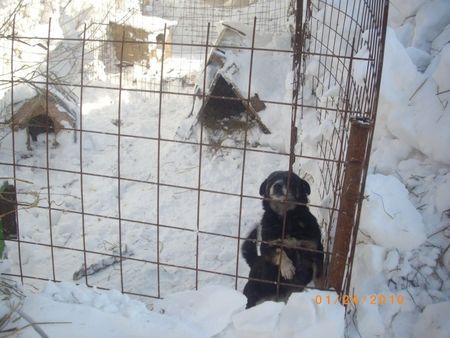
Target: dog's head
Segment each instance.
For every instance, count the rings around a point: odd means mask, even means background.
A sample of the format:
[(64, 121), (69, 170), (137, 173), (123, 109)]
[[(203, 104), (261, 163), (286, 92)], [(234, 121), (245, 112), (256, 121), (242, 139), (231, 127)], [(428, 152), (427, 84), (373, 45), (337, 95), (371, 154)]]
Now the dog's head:
[(311, 191), (309, 184), (294, 173), (289, 174), (289, 171), (276, 171), (269, 175), (260, 186), (260, 195), (268, 199), (264, 201), (264, 205), (268, 205), (273, 211), (280, 215), (288, 211), (296, 208), (300, 204), (308, 204), (308, 196)]

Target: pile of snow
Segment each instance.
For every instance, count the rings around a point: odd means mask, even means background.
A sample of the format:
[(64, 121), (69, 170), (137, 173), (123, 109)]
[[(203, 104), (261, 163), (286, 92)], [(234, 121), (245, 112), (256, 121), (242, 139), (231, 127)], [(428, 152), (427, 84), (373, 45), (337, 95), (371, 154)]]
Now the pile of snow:
[(363, 220), (360, 229), (364, 234), (368, 236), (378, 245), (387, 249), (412, 250), (424, 242), (426, 238), (424, 225), (420, 214), (408, 199), (408, 192), (402, 183), (396, 177), (377, 174), (375, 175), (368, 175), (366, 183), (366, 199), (363, 207), (361, 216)]
[[(146, 337), (150, 336), (165, 337), (208, 337), (195, 325), (187, 320), (183, 320), (154, 312), (148, 310), (144, 304), (114, 290), (103, 292), (93, 289), (68, 283), (53, 284), (49, 283), (44, 291), (40, 294), (29, 295), (21, 306), (20, 311), (37, 323), (44, 332), (50, 337), (94, 337), (98, 338), (107, 337)], [(30, 327), (21, 330), (21, 337), (30, 338), (38, 336)], [(4, 329), (24, 327), (27, 323), (22, 317)]]
[(444, 318), (450, 306), (450, 256), (448, 248), (450, 196), (449, 182), (450, 156), (448, 149), (450, 142), (450, 78), (447, 73), (450, 66), (450, 2), (443, 0), (395, 1), (391, 2), (380, 97), (377, 122), (360, 224), (360, 231), (354, 261), (352, 284), (356, 294), (401, 295), (405, 301), (402, 305), (357, 305), (354, 309), (356, 319), (353, 333), (366, 337), (449, 337), (448, 320)]
[[(133, 300), (117, 291), (101, 291), (64, 282), (59, 284), (49, 283), (41, 294), (28, 294), (16, 315), (17, 319), (2, 329), (19, 328), (27, 326), (24, 317), (33, 320), (50, 337), (127, 337), (132, 338), (153, 336), (158, 337), (274, 337), (285, 338), (294, 336), (301, 332), (301, 337), (318, 337), (339, 338), (343, 336), (345, 326), (344, 307), (339, 304), (317, 304), (316, 297), (335, 299), (337, 295), (330, 292), (311, 291), (293, 294), (287, 303), (267, 302), (245, 311), (246, 298), (239, 292), (232, 289), (218, 286), (206, 287), (197, 291), (187, 291), (173, 294), (154, 303), (150, 310), (141, 301)], [(21, 329), (21, 337), (28, 338), (37, 337), (32, 327)], [(10, 310), (5, 306), (0, 308), (0, 316), (6, 313)]]

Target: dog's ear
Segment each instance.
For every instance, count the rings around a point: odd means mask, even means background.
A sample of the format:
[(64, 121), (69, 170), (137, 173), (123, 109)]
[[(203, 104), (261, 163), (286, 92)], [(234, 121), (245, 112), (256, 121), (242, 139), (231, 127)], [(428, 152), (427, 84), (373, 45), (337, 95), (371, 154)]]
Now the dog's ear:
[(268, 179), (265, 179), (262, 183), (260, 187), (259, 192), (260, 196), (265, 196), (266, 192), (266, 188)]
[(296, 199), (300, 201), (301, 200), (305, 198), (306, 198), (306, 196), (310, 195), (311, 191), (311, 190), (310, 186), (308, 182), (302, 179), (299, 179), (296, 183), (296, 190), (295, 188), (296, 195)]

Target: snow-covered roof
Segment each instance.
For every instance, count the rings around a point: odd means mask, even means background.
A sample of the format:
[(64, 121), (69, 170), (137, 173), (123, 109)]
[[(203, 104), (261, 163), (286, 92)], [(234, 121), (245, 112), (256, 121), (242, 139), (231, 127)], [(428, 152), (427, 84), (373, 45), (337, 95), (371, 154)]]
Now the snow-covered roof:
[[(212, 95), (216, 85), (224, 82), (218, 79), (224, 79), (227, 84), (231, 86), (235, 97), (241, 99), (245, 108), (255, 119), (265, 134), (271, 133), (256, 112), (260, 109), (254, 108), (252, 99), (261, 102), (260, 106), (265, 107), (261, 101), (268, 100), (279, 101), (280, 97), (286, 97), (288, 103), (292, 99), (286, 96), (286, 75), (289, 71), (286, 67), (291, 65), (290, 52), (275, 53), (267, 50), (280, 49), (280, 42), (283, 41), (281, 48), (289, 52), (290, 46), (285, 42), (291, 40), (285, 36), (281, 39), (275, 34), (256, 34), (253, 42), (253, 27), (237, 23), (231, 23), (221, 22), (222, 27), (214, 47), (211, 51), (208, 60), (208, 64), (206, 68), (205, 95)], [(281, 60), (283, 64), (283, 69), (279, 71), (271, 65), (279, 65)], [(201, 114), (206, 104), (196, 107)], [(250, 50), (252, 46), (256, 48), (265, 49), (265, 51)], [(202, 89), (203, 83), (197, 86)], [(275, 70), (268, 73), (268, 69)]]
[[(252, 42), (253, 36), (253, 27), (241, 23), (221, 22), (222, 29), (217, 39), (216, 47), (212, 49), (210, 56), (215, 55), (221, 57), (223, 61), (223, 66), (216, 62), (208, 64), (207, 71), (206, 86), (208, 89), (214, 79), (215, 73), (219, 73), (228, 81), (238, 87), (244, 97), (249, 97), (249, 80), (251, 76), (250, 96), (257, 92), (262, 99), (273, 100), (271, 99), (279, 100), (280, 94), (280, 90), (285, 91), (286, 71), (281, 71), (277, 72), (278, 65), (282, 63), (286, 66), (290, 67), (291, 63), (291, 53), (288, 52), (291, 48), (290, 43), (290, 33), (275, 34), (271, 33), (255, 33), (255, 42)], [(252, 43), (253, 43), (255, 49), (278, 50), (283, 50), (287, 52), (253, 51), (253, 56), (251, 51)]]
[[(127, 25), (130, 25), (135, 28), (142, 29), (150, 33), (164, 31), (165, 25), (167, 28), (172, 27), (177, 25), (177, 21), (171, 20), (167, 20), (159, 17), (151, 16), (146, 16), (138, 14), (134, 14), (130, 20), (127, 20)], [(123, 20), (116, 21), (112, 20), (111, 22), (118, 24), (123, 24)], [(119, 18), (126, 17), (126, 13), (125, 12), (123, 16), (117, 15), (115, 16)]]
[[(38, 114), (39, 106), (45, 106), (46, 96), (46, 90), (40, 87), (30, 85), (25, 83), (14, 86), (13, 92), (14, 118), (15, 123), (20, 127), (30, 118)], [(78, 120), (79, 110), (76, 97), (70, 92), (63, 88), (57, 88), (53, 86), (49, 88), (49, 114), (51, 118), (59, 122), (65, 120), (72, 124)], [(11, 89), (6, 91), (4, 97), (0, 100), (1, 104), (0, 116), (2, 121), (11, 121)]]

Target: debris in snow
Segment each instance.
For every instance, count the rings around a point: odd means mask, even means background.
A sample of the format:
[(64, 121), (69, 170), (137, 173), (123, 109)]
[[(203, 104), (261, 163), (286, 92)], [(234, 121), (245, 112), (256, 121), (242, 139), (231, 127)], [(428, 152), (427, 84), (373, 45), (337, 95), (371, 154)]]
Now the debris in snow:
[[(85, 264), (81, 265), (83, 266), (73, 274), (73, 280), (79, 280), (83, 277), (87, 276), (92, 275), (118, 263), (122, 260), (120, 256), (117, 255), (121, 254), (117, 248), (113, 250), (113, 256), (109, 256), (100, 260), (99, 262), (91, 264), (86, 268)], [(124, 245), (124, 248), (122, 252), (122, 257), (127, 256), (132, 256), (133, 252), (128, 249), (127, 245)]]

